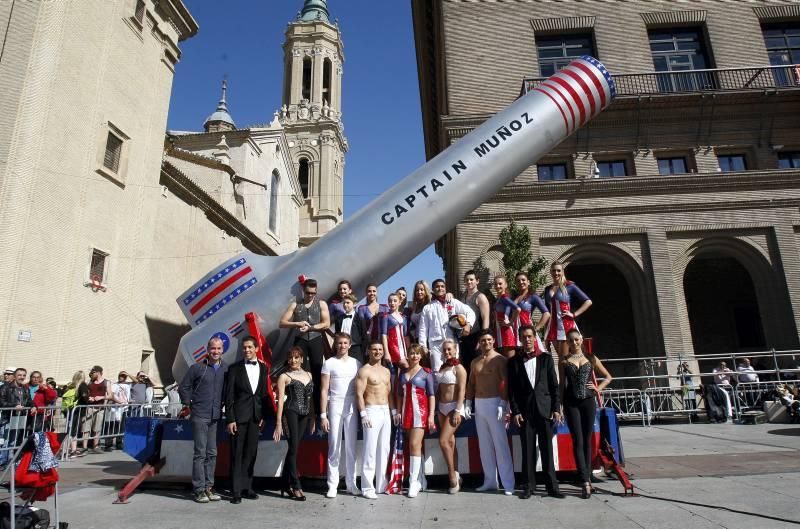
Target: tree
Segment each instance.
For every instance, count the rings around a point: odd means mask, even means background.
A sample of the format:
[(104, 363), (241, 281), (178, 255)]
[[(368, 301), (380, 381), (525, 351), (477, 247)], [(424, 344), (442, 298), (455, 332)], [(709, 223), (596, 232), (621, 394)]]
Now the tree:
[(545, 271), (548, 261), (541, 256), (534, 259), (531, 250), (531, 237), (527, 227), (518, 225), (512, 219), (509, 226), (500, 231), (499, 241), (503, 256), (502, 261), (507, 279), (513, 286), (515, 275), (522, 270), (527, 273), (531, 283), (530, 289), (534, 291), (545, 284), (547, 280)]

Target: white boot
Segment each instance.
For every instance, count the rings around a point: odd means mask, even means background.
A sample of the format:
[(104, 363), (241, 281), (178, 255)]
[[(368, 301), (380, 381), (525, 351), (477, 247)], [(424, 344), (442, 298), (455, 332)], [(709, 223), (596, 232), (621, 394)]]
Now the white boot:
[(419, 476), (421, 469), (421, 464), (422, 460), (421, 456), (410, 456), (409, 484), (408, 495), (409, 498), (413, 498), (417, 496), (422, 487), (422, 486), (419, 480)]

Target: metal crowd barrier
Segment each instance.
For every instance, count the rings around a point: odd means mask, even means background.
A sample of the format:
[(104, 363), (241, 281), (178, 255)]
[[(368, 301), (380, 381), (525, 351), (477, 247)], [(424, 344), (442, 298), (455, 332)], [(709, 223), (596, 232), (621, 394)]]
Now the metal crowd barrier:
[(644, 427), (647, 416), (641, 391), (637, 389), (611, 389), (602, 392), (602, 398), (605, 407), (613, 408), (617, 414), (617, 418), (621, 420), (634, 419), (640, 419)]
[(79, 405), (70, 410), (65, 422), (65, 435), (63, 443), (68, 449), (62, 451), (62, 458), (66, 459), (79, 454), (72, 452), (71, 444), (76, 443), (75, 449), (81, 454), (86, 454), (90, 449), (97, 453), (106, 449), (121, 448), (123, 442), (125, 423), (128, 417), (149, 417), (154, 415), (156, 411), (153, 404), (118, 404), (112, 403), (99, 405)]

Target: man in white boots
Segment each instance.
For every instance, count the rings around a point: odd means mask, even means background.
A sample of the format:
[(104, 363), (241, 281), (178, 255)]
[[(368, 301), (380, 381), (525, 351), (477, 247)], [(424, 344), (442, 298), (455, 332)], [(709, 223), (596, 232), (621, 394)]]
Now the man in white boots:
[(342, 444), (342, 434), (344, 433), (346, 487), (349, 493), (357, 496), (358, 492), (355, 481), (356, 459), (356, 450), (358, 423), (354, 416), (355, 404), (355, 379), (361, 363), (348, 355), (351, 342), (348, 334), (338, 332), (334, 337), (335, 356), (325, 360), (321, 372), (321, 429), (328, 434), (327, 482), (328, 486), (327, 498), (336, 498), (340, 474), (339, 469)]
[(480, 458), (484, 474), (484, 484), (475, 490), (482, 492), (498, 489), (497, 473), (499, 472), (505, 495), (513, 495), (515, 480), (512, 457), (505, 426), (505, 417), (508, 411), (507, 384), (507, 359), (494, 349), (494, 338), (490, 330), (479, 333), (478, 344), (479, 356), (472, 361), (466, 392), (465, 417), (469, 419), (474, 414), (479, 443)]
[(364, 444), (362, 458), (361, 481), (362, 495), (369, 499), (377, 499), (376, 493), (384, 493), (387, 485), (386, 472), (390, 450), (392, 418), (393, 413), (390, 414), (389, 399), (391, 392), (391, 372), (381, 364), (384, 354), (382, 342), (374, 341), (369, 344), (367, 364), (360, 368), (356, 380), (356, 398), (362, 426)]

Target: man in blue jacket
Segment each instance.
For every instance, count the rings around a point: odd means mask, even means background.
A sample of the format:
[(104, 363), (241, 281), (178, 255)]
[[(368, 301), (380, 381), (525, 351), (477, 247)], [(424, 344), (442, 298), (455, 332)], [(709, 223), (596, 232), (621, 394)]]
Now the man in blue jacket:
[(190, 409), (193, 433), (194, 446), (192, 480), (195, 502), (202, 503), (221, 500), (220, 496), (213, 490), (217, 451), (217, 436), (218, 426), (221, 419), (221, 408), (226, 366), (222, 363), (223, 343), (219, 337), (212, 337), (207, 344), (207, 358), (202, 362), (192, 365), (181, 382), (179, 390), (182, 404)]

